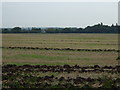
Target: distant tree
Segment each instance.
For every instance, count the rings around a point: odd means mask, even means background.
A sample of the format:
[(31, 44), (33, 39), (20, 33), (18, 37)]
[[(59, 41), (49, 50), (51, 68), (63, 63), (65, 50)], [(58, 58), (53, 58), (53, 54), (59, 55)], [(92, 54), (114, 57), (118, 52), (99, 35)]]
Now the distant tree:
[(2, 33), (9, 33), (9, 30), (7, 29), (2, 29)]
[(19, 27), (15, 27), (11, 29), (5, 28), (7, 29), (2, 29), (2, 33), (120, 33), (120, 27), (116, 22), (116, 25), (111, 24), (113, 25), (109, 26), (107, 25), (103, 25), (102, 21), (100, 24), (97, 24), (92, 26), (88, 26), (84, 28), (75, 28), (77, 27), (73, 28), (69, 27), (63, 28), (44, 28), (44, 29), (33, 27), (35, 28), (29, 29), (24, 28), (24, 30), (22, 27), (22, 29)]
[(63, 31), (65, 33), (69, 33), (73, 31), (69, 28), (64, 28)]
[(100, 25), (103, 26), (103, 25), (102, 21)]
[(114, 27), (114, 24), (112, 24), (111, 27)]
[(116, 25), (117, 26), (118, 26), (117, 22)]
[(15, 28), (11, 29), (11, 32), (14, 33), (20, 33), (21, 32), (21, 28), (19, 27), (13, 27)]
[(34, 33), (41, 33), (41, 28), (31, 28), (33, 29), (29, 32)]
[(81, 28), (79, 28), (74, 31), (77, 33), (84, 33), (84, 30)]
[(58, 31), (54, 28), (48, 28), (44, 31), (47, 33), (56, 33)]

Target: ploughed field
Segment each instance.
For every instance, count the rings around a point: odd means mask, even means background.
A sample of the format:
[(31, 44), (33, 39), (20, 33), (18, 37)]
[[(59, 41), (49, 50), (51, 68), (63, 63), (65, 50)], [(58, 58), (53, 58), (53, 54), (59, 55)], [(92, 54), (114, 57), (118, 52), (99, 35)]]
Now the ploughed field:
[(119, 74), (120, 68), (116, 59), (118, 56), (118, 35), (116, 34), (3, 34), (2, 37), (2, 55), (3, 61), (2, 70), (3, 79), (2, 77), (3, 84), (3, 88), (61, 88), (72, 89), (72, 90), (76, 88), (114, 88), (119, 89), (120, 87), (120, 79)]
[(3, 71), (2, 77), (3, 83), (3, 87), (4, 89), (9, 88), (42, 88), (46, 89), (57, 88), (63, 88), (66, 90), (70, 89), (71, 90), (82, 88), (84, 89), (93, 88), (106, 88), (104, 89), (111, 88), (117, 90), (119, 90), (120, 88), (120, 79), (119, 74), (120, 70), (120, 66), (106, 66), (100, 67), (99, 65), (89, 66), (84, 66), (72, 65), (74, 66), (66, 65), (62, 65), (64, 66), (58, 65), (53, 66), (41, 65), (26, 65), (20, 66), (12, 65), (8, 64), (10, 65), (5, 65), (2, 67)]

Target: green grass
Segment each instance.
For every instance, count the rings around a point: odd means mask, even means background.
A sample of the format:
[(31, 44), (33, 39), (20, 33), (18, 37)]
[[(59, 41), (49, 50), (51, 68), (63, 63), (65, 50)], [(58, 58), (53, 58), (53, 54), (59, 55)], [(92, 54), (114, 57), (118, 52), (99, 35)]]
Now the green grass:
[[(27, 65), (45, 65), (49, 66), (54, 65), (64, 65), (69, 63), (48, 63), (46, 64), (42, 63), (44, 64), (40, 63), (37, 64), (33, 63), (17, 63), (19, 62), (15, 63), (17, 62), (13, 62), (11, 63), (4, 63), (7, 64), (14, 64), (18, 66)], [(68, 64), (71, 65), (73, 64)]]
[(92, 65), (96, 64), (103, 65), (115, 65), (117, 64), (117, 60), (116, 59), (118, 55), (117, 52), (97, 52), (89, 51), (91, 52), (83, 51), (70, 51), (62, 50), (64, 51), (56, 50), (32, 50), (16, 49), (3, 49), (3, 54), (2, 56), (3, 60), (2, 60), (4, 64), (11, 63), (20, 64), (22, 65), (27, 64), (31, 64), (48, 65), (62, 65), (66, 64), (75, 65), (75, 64), (82, 65)]
[(23, 54), (19, 55), (15, 55), (20, 58), (35, 59), (41, 59), (54, 60), (60, 59), (61, 60), (67, 59), (67, 57), (62, 57), (56, 56), (52, 56), (40, 55), (32, 55), (34, 54), (29, 55), (25, 54), (27, 55), (21, 55)]
[(7, 56), (3, 56), (3, 59), (41, 59), (45, 60), (43, 59), (48, 60), (90, 60), (93, 58), (87, 58), (83, 57), (79, 58), (73, 57), (71, 58), (68, 56), (69, 57), (65, 56), (51, 56), (41, 55), (27, 54), (18, 54), (20, 55)]

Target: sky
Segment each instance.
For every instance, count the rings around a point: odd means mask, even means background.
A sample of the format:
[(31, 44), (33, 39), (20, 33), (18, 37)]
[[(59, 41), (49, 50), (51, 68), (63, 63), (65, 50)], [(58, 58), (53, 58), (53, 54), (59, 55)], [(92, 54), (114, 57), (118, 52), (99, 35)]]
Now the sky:
[(6, 27), (8, 28), (20, 26), (18, 27), (85, 27), (89, 25), (92, 25), (103, 22), (105, 24), (109, 25), (114, 24), (118, 22), (118, 3), (116, 2), (3, 2), (2, 5), (2, 27)]

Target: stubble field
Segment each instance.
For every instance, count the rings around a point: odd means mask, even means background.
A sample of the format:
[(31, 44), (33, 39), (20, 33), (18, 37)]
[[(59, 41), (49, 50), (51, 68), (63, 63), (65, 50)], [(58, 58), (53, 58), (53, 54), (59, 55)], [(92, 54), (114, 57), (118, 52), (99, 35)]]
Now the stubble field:
[[(2, 51), (3, 51), (3, 63), (7, 63), (26, 64), (24, 63), (31, 64), (47, 64), (51, 65), (50, 64), (58, 65), (56, 64), (62, 65), (60, 64), (65, 64), (76, 65), (74, 64), (83, 65), (92, 65), (96, 64), (103, 65), (116, 65), (117, 63), (116, 59), (118, 55), (118, 52), (114, 51), (89, 51), (90, 50), (95, 49), (99, 50), (98, 49), (104, 50), (105, 49), (113, 49), (118, 50), (118, 45), (117, 47), (118, 41), (118, 35), (116, 34), (3, 34), (2, 37), (2, 46), (4, 47)], [(60, 49), (66, 49), (64, 50), (54, 50), (55, 48)], [(25, 49), (28, 47), (32, 47), (33, 49)], [(16, 47), (15, 49), (9, 48), (7, 47)], [(35, 48), (42, 48), (42, 50), (38, 49), (34, 49)], [(51, 50), (47, 50), (47, 48), (51, 48)], [(77, 49), (81, 49), (83, 50), (75, 50)], [(22, 49), (18, 47), (23, 47)], [(88, 51), (85, 50), (84, 49), (88, 49)], [(74, 50), (69, 50), (69, 49), (73, 49)], [(68, 47), (68, 51), (67, 49)]]

